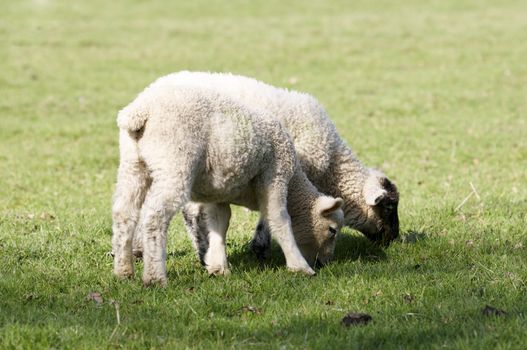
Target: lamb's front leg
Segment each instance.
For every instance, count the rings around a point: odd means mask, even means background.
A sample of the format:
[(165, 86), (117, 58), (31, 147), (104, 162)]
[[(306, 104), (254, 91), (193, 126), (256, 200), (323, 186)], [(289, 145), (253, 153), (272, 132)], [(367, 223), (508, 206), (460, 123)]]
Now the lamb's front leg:
[(301, 272), (308, 275), (314, 275), (315, 273), (302, 255), (297, 245), (293, 234), (290, 217), (287, 211), (286, 204), (287, 186), (280, 183), (275, 183), (268, 187), (264, 197), (267, 199), (262, 202), (261, 211), (263, 218), (267, 220), (271, 234), (273, 234), (284, 253), (288, 269), (295, 272)]

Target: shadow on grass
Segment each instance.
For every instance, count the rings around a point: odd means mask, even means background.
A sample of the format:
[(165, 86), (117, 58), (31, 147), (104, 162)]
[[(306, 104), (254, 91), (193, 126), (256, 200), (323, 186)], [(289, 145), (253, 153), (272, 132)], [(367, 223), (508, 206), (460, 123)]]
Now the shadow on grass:
[(428, 239), (429, 235), (427, 233), (415, 230), (408, 230), (408, 231), (400, 235), (396, 242), (406, 243), (411, 244), (419, 242), (417, 241), (422, 241)]
[(363, 236), (355, 233), (342, 233), (337, 242), (333, 261), (337, 262), (352, 261), (360, 260), (366, 262), (373, 262), (371, 263), (387, 259), (386, 249), (372, 242)]
[(178, 249), (178, 250), (167, 252), (167, 259), (175, 259), (185, 257), (190, 253), (186, 251), (181, 249)]
[[(336, 247), (333, 262), (355, 261), (359, 259), (364, 262), (373, 263), (387, 259), (386, 249), (370, 241), (366, 237), (357, 234), (343, 233), (339, 238)], [(231, 244), (228, 249), (228, 261), (239, 270), (266, 269), (282, 268), (285, 264), (285, 258), (281, 249), (277, 243), (272, 241), (270, 254), (268, 258), (264, 260), (259, 260), (251, 250), (249, 242), (235, 246)], [(324, 266), (316, 266), (319, 268), (324, 268)]]
[[(337, 263), (350, 262), (359, 260), (363, 263), (375, 263), (387, 260), (389, 256), (390, 247), (384, 247), (367, 239), (366, 237), (357, 232), (343, 232), (338, 239), (333, 260), (329, 263)], [(285, 266), (285, 258), (279, 245), (273, 240), (271, 244), (271, 250), (268, 258), (260, 261), (252, 251), (250, 245), (250, 240), (243, 243), (233, 241), (227, 242), (228, 260), (230, 265), (239, 272), (255, 270), (270, 269), (278, 269)], [(429, 237), (427, 233), (414, 230), (409, 230), (401, 234), (398, 239), (391, 243), (391, 247), (398, 244), (413, 244), (425, 240)], [(194, 251), (190, 252), (184, 249), (177, 250), (168, 252), (166, 260), (186, 258), (190, 254), (194, 256)], [(196, 257), (194, 261), (196, 268), (203, 268)], [(323, 269), (326, 267), (317, 265), (316, 270)], [(174, 277), (169, 269), (168, 273), (170, 278)]]
[[(355, 261), (359, 260), (364, 263), (375, 263), (387, 260), (390, 254), (390, 247), (401, 244), (415, 244), (425, 240), (430, 236), (425, 232), (411, 229), (402, 233), (398, 239), (391, 243), (389, 247), (383, 247), (371, 241), (364, 236), (357, 232), (343, 232), (340, 236), (337, 243), (333, 260), (334, 263)], [(229, 262), (238, 269), (242, 271), (256, 269), (273, 269), (285, 266), (285, 259), (282, 250), (276, 242), (272, 241), (270, 254), (268, 258), (262, 261), (257, 259), (250, 247), (250, 241), (243, 244), (233, 245), (229, 246), (228, 253)], [(317, 266), (318, 269), (323, 269), (325, 266)]]

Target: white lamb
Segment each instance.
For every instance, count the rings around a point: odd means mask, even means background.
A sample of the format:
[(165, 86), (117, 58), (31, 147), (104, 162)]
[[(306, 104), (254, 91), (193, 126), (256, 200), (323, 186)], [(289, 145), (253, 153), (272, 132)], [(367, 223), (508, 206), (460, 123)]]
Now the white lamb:
[[(158, 84), (175, 85), (190, 85), (210, 88), (255, 108), (266, 111), (265, 115), (276, 119), (285, 127), (293, 140), (297, 154), (302, 167), (309, 179), (320, 191), (344, 200), (343, 208), (345, 217), (345, 224), (361, 232), (371, 240), (387, 245), (399, 235), (399, 223), (397, 210), (399, 195), (396, 186), (381, 172), (364, 166), (358, 159), (347, 144), (338, 134), (334, 125), (329, 118), (325, 110), (315, 98), (308, 94), (274, 87), (251, 78), (229, 74), (217, 73), (191, 72), (184, 71), (165, 76), (158, 80)], [(253, 241), (253, 249), (260, 258), (264, 256), (269, 247), (270, 241), (265, 222), (261, 221), (256, 229)], [(192, 215), (187, 215), (188, 220), (193, 220)], [(192, 232), (195, 236), (200, 234)]]
[(120, 162), (113, 208), (113, 231), (114, 273), (120, 277), (133, 276), (132, 244), (134, 233), (143, 238), (144, 284), (166, 283), (166, 234), (171, 218), (188, 200), (199, 202), (208, 230), (209, 247), (203, 258), (210, 273), (225, 274), (228, 270), (225, 248), (225, 236), (230, 217), (230, 203), (244, 206), (259, 211), (283, 250), (288, 268), (310, 275), (315, 274), (300, 251), (303, 240), (313, 245), (322, 238), (328, 247), (334, 246), (335, 236), (342, 224), (343, 214), (340, 208), (342, 200), (322, 195), (307, 179), (296, 158), (293, 144), (279, 123), (229, 98), (207, 89), (154, 83), (148, 87), (132, 102), (119, 113), (117, 121), (120, 129)]

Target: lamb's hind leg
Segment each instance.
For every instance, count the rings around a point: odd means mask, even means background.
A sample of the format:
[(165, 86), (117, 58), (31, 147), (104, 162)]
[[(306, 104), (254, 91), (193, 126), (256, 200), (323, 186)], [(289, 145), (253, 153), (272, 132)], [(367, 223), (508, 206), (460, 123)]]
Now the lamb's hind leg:
[(196, 203), (192, 202), (185, 206), (183, 213), (187, 230), (199, 257), (201, 264), (205, 266), (208, 272), (215, 275), (225, 275), (230, 273), (228, 266), (225, 244), (226, 232), (228, 228), (231, 214), (229, 204)]
[(140, 209), (143, 203), (149, 184), (149, 178), (143, 162), (137, 159), (126, 158), (122, 157), (118, 173), (118, 177), (112, 210), (113, 227), (112, 250), (114, 257), (114, 274), (119, 277), (129, 277), (133, 275), (132, 242), (137, 223), (139, 219)]
[(287, 185), (279, 182), (275, 182), (268, 186), (263, 194), (264, 199), (261, 204), (261, 213), (263, 218), (267, 220), (271, 233), (273, 234), (284, 253), (288, 269), (295, 272), (301, 272), (310, 275), (316, 274), (302, 255), (297, 245), (292, 231), (291, 220), (286, 208)]
[(148, 286), (154, 283), (166, 284), (166, 247), (167, 231), (171, 220), (174, 215), (180, 208), (183, 203), (188, 199), (190, 186), (184, 179), (174, 176), (174, 172), (164, 172), (153, 177), (153, 182), (147, 195), (141, 213), (140, 228), (143, 239), (143, 258), (144, 264), (143, 279), (143, 283)]

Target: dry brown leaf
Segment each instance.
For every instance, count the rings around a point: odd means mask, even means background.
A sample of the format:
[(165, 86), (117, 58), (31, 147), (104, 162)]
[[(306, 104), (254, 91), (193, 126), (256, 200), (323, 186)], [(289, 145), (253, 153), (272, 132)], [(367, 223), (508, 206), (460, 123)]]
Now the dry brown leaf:
[(499, 317), (507, 315), (507, 312), (503, 310), (492, 307), (493, 306), (486, 305), (484, 309), (481, 311), (484, 316), (499, 316)]
[(356, 325), (364, 325), (368, 323), (373, 319), (370, 315), (363, 313), (357, 313), (353, 312), (355, 313), (349, 313), (345, 315), (341, 321), (342, 326), (348, 327)]

